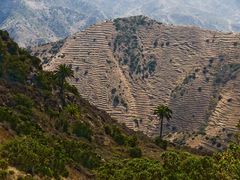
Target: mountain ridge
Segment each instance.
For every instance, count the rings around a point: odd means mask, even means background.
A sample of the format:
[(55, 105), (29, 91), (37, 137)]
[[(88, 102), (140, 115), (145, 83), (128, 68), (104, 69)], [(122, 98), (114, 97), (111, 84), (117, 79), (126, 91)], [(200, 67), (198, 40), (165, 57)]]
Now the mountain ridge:
[[(43, 0), (39, 1), (33, 0), (10, 1), (4, 0), (0, 2), (0, 6), (3, 7), (0, 11), (0, 25), (1, 29), (8, 30), (13, 38), (23, 47), (33, 46), (59, 40), (75, 33), (98, 22), (103, 22), (104, 20), (136, 15), (145, 15), (162, 22), (170, 24), (193, 25), (208, 29), (227, 31), (239, 31), (240, 27), (239, 22), (240, 17), (238, 12), (239, 2), (234, 0), (230, 0), (227, 4), (222, 0), (221, 1), (211, 0), (204, 1), (202, 0), (197, 2), (193, 0), (180, 2), (175, 0), (169, 1), (162, 0), (140, 1), (133, 0), (129, 1), (101, 0), (95, 0), (90, 2), (85, 0), (74, 0), (70, 3), (65, 0), (53, 0), (49, 1)], [(43, 28), (42, 24), (46, 24)]]

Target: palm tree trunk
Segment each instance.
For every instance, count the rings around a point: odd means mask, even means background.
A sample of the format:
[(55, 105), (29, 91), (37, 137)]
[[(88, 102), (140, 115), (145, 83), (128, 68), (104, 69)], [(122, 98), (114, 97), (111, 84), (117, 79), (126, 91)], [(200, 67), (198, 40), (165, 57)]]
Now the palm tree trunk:
[(161, 118), (160, 121), (160, 129), (159, 127), (160, 131), (160, 137), (162, 140), (162, 136), (163, 122), (163, 118)]
[(61, 82), (60, 90), (60, 94), (63, 107), (65, 106), (65, 102), (64, 91), (64, 81)]

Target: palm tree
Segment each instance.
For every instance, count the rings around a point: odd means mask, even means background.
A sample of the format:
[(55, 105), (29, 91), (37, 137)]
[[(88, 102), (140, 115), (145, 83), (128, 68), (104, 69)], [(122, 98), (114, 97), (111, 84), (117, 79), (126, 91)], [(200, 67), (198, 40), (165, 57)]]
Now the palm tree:
[(62, 65), (59, 65), (56, 72), (55, 71), (55, 76), (59, 84), (60, 90), (60, 95), (62, 102), (63, 106), (65, 106), (65, 96), (64, 92), (65, 92), (64, 88), (64, 84), (66, 80), (66, 78), (73, 77), (74, 77), (74, 73), (70, 66), (69, 66), (65, 64), (60, 64)]
[(162, 132), (163, 124), (163, 120), (165, 117), (168, 121), (169, 120), (172, 118), (172, 110), (167, 107), (168, 106), (163, 105), (159, 105), (154, 111), (154, 114), (158, 116), (160, 123), (159, 121), (160, 135), (161, 140), (162, 138)]

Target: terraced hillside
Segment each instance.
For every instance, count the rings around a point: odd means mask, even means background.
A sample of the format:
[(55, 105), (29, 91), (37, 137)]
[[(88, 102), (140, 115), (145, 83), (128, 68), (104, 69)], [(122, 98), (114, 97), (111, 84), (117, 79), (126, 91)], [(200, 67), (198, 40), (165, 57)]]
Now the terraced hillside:
[(50, 61), (44, 68), (53, 72), (60, 63), (71, 64), (76, 77), (68, 81), (77, 87), (82, 96), (98, 107), (107, 111), (110, 115), (134, 130), (139, 130), (151, 136), (158, 132), (158, 124), (152, 110), (159, 104), (168, 104), (173, 111), (173, 119), (165, 124), (165, 133), (186, 132), (189, 136), (183, 142), (198, 146), (202, 144), (206, 147), (213, 147), (222, 148), (222, 143), (230, 139), (240, 118), (240, 34), (215, 32), (194, 27), (172, 26), (162, 24), (142, 16), (120, 19), (95, 25), (66, 39), (56, 55), (49, 56), (49, 46), (33, 48), (33, 53), (42, 58), (47, 54)]

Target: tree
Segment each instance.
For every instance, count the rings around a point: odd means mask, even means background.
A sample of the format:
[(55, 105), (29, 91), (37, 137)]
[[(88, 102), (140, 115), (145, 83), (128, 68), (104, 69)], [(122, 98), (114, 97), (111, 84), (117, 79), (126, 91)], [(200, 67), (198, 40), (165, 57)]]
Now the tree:
[(238, 130), (238, 131), (236, 135), (237, 144), (239, 144), (240, 146), (240, 120), (237, 126)]
[(154, 114), (158, 116), (160, 123), (159, 121), (160, 131), (160, 137), (162, 140), (162, 132), (163, 124), (163, 120), (165, 117), (168, 121), (169, 120), (172, 118), (172, 110), (167, 107), (168, 106), (163, 105), (159, 105), (154, 111)]
[(60, 64), (62, 65), (59, 65), (56, 72), (55, 71), (55, 76), (58, 82), (60, 89), (60, 95), (62, 102), (62, 103), (64, 107), (66, 103), (65, 102), (65, 93), (64, 84), (66, 80), (66, 78), (73, 77), (74, 77), (74, 73), (70, 66), (69, 66), (65, 64)]

